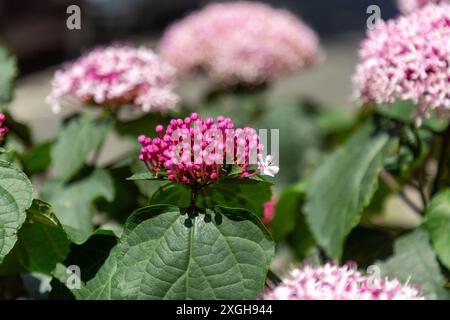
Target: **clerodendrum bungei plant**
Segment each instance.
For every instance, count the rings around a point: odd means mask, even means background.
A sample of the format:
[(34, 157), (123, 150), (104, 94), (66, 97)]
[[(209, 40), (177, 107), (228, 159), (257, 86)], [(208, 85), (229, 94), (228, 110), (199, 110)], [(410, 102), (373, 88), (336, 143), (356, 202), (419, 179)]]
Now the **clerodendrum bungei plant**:
[[(317, 35), (292, 13), (254, 2), (212, 4), (174, 24), (164, 33), (159, 48), (160, 56), (148, 48), (116, 45), (95, 48), (55, 73), (47, 103), (65, 116), (54, 139), (36, 144), (28, 127), (15, 121), (8, 109), (16, 70), (13, 57), (0, 48), (0, 298), (89, 299), (366, 299), (449, 299), (450, 249), (450, 129), (449, 124), (450, 96), (450, 4), (426, 4), (422, 1), (404, 1), (404, 15), (377, 25), (362, 43), (354, 79), (357, 98), (365, 105), (354, 119), (345, 117), (334, 108), (322, 108), (313, 103), (266, 103), (271, 82), (315, 63), (320, 56)], [(191, 107), (175, 91), (175, 78), (201, 71), (217, 90)], [(406, 222), (387, 221), (385, 216), (392, 201), (402, 200), (402, 204), (394, 209), (414, 218)], [(260, 129), (280, 129), (279, 155), (272, 136), (269, 147)], [(119, 158), (104, 151), (118, 139), (129, 147)], [(27, 290), (38, 278), (41, 284), (51, 281), (45, 292), (37, 295)], [(231, 105), (221, 104), (217, 98), (232, 95), (235, 101)]]

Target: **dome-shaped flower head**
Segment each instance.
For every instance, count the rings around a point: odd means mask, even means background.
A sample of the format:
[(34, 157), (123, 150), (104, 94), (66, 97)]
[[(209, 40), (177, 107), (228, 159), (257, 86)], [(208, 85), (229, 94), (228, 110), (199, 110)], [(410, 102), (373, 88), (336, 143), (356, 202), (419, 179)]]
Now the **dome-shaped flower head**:
[(217, 117), (216, 121), (212, 118), (203, 119), (195, 113), (184, 119), (172, 119), (167, 127), (160, 125), (156, 126), (157, 137), (152, 138), (142, 135), (137, 138), (142, 146), (139, 157), (154, 176), (166, 175), (169, 180), (188, 185), (204, 185), (213, 182), (230, 173), (227, 168), (236, 167), (240, 169), (237, 175), (241, 177), (249, 177), (259, 173), (263, 174), (260, 161), (264, 147), (260, 142), (260, 138), (254, 129), (249, 127), (243, 128), (235, 128), (231, 120), (222, 116)]
[(164, 112), (174, 108), (178, 100), (177, 94), (173, 93), (175, 69), (166, 63), (151, 50), (143, 47), (137, 48), (129, 46), (111, 46), (97, 48), (56, 72), (52, 82), (52, 90), (47, 99), (55, 112), (59, 111), (61, 106), (68, 102), (80, 105), (95, 105), (114, 108), (123, 105), (140, 106), (145, 112), (156, 111)]
[(346, 265), (340, 267), (334, 264), (329, 263), (319, 267), (315, 267), (307, 265), (302, 268), (293, 270), (289, 276), (283, 280), (281, 284), (273, 289), (266, 290), (262, 295), (262, 300), (423, 300), (424, 298), (420, 296), (418, 290), (406, 284), (403, 284), (396, 279), (376, 279), (376, 272), (372, 275), (366, 275), (356, 270), (356, 266)]
[(408, 14), (386, 22), (380, 22), (373, 30), (369, 30), (367, 38), (362, 43), (362, 47), (360, 51), (360, 63), (357, 68), (354, 77), (358, 96), (364, 103), (373, 102), (380, 104), (393, 102), (397, 99), (402, 100), (411, 100), (416, 106), (416, 115), (420, 121), (424, 117), (428, 118), (433, 114), (440, 116), (447, 116), (450, 109), (450, 4), (431, 5)]
[(318, 56), (318, 39), (315, 33), (294, 15), (286, 10), (275, 9), (263, 3), (241, 1), (237, 2), (212, 4), (197, 12), (191, 14), (182, 20), (169, 27), (162, 39), (160, 47), (161, 54), (182, 74), (190, 73), (199, 70), (204, 71), (215, 80), (228, 85), (241, 84), (258, 84), (269, 81), (281, 75), (302, 69), (315, 61)]
[(8, 129), (4, 124), (4, 123), (6, 119), (5, 115), (2, 113), (0, 113), (0, 143), (4, 139), (8, 131)]
[(397, 0), (398, 7), (401, 12), (404, 13), (409, 13), (413, 11), (421, 8), (431, 3), (437, 4), (445, 2), (450, 2), (449, 0)]

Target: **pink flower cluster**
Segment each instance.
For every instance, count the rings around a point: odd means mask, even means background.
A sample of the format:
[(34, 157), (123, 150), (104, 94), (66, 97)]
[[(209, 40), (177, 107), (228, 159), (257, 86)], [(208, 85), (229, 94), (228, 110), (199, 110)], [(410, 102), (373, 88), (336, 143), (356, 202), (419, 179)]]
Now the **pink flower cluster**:
[(129, 46), (110, 46), (97, 48), (76, 60), (75, 62), (56, 72), (52, 82), (52, 90), (46, 101), (51, 104), (54, 111), (58, 112), (63, 104), (72, 102), (76, 104), (87, 105), (97, 105), (109, 107), (117, 107), (126, 104), (140, 106), (145, 112), (156, 111), (165, 111), (175, 108), (179, 97), (173, 92), (175, 69), (163, 61), (151, 50), (143, 47), (137, 48)]
[(8, 129), (5, 125), (4, 127), (4, 123), (6, 119), (5, 115), (2, 113), (0, 113), (0, 142), (3, 141), (3, 140), (8, 132)]
[(413, 11), (421, 8), (431, 3), (437, 4), (445, 2), (450, 2), (449, 0), (397, 0), (398, 7), (401, 12), (404, 13), (409, 13)]
[(364, 103), (373, 102), (380, 104), (385, 103), (390, 104), (397, 99), (404, 100), (412, 100), (416, 106), (416, 114), (420, 123), (421, 119), (430, 117), (433, 113), (439, 116), (448, 116), (450, 108), (450, 4), (435, 5), (431, 4), (406, 16), (402, 16), (387, 22), (381, 22), (376, 28), (368, 31), (368, 37), (362, 43), (360, 54), (361, 61), (356, 70), (354, 77), (354, 82), (357, 88), (357, 95)]
[[(240, 167), (241, 171), (238, 176), (247, 177), (256, 174), (258, 169), (252, 169), (253, 165), (252, 160), (257, 158), (265, 147), (259, 143), (259, 137), (254, 129), (249, 127), (235, 129), (233, 123), (230, 119), (219, 116), (216, 121), (212, 118), (203, 119), (195, 113), (184, 119), (172, 119), (166, 129), (161, 124), (155, 128), (159, 136), (152, 139), (143, 135), (139, 136), (138, 140), (142, 147), (140, 152), (139, 159), (144, 162), (151, 173), (156, 176), (165, 172), (169, 180), (188, 185), (198, 184), (203, 185), (216, 181), (225, 174), (224, 169), (224, 164), (230, 164)], [(259, 162), (255, 160), (255, 165)]]
[(260, 297), (264, 300), (425, 300), (419, 294), (418, 290), (410, 286), (402, 284), (396, 279), (378, 279), (369, 275), (364, 275), (360, 272), (356, 270), (356, 266), (346, 265), (341, 267), (329, 263), (319, 267), (305, 266), (301, 269), (295, 269), (279, 286), (274, 289), (269, 289)]
[(286, 10), (275, 9), (265, 4), (254, 2), (237, 1), (237, 2), (212, 4), (176, 23), (167, 30), (162, 39), (160, 49), (161, 54), (182, 74), (190, 73), (199, 70), (204, 71), (216, 81), (231, 85), (239, 83), (250, 84), (257, 84), (269, 81), (281, 75), (299, 70), (313, 63), (318, 58), (318, 39), (315, 33), (294, 15)]

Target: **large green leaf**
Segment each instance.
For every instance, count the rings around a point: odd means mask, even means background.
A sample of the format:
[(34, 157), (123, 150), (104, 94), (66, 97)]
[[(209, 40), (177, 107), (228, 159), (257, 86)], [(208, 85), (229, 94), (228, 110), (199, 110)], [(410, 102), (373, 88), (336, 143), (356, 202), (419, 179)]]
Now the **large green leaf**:
[(31, 183), (24, 173), (20, 171), (7, 162), (0, 161), (0, 263), (12, 248), (17, 240), (17, 232), (25, 220), (26, 216), (25, 210), (31, 206), (33, 194), (33, 191)]
[(271, 188), (272, 184), (269, 182), (251, 179), (244, 179), (228, 178), (230, 179), (225, 179), (206, 187), (200, 189), (197, 201), (196, 203), (198, 207), (205, 208), (211, 208), (215, 206), (220, 206), (238, 209), (238, 208), (247, 210), (255, 214), (259, 217), (262, 217), (264, 208), (264, 203), (270, 200), (272, 196)]
[(341, 257), (344, 241), (352, 229), (359, 223), (362, 211), (369, 203), (378, 185), (378, 175), (382, 167), (384, 154), (389, 141), (389, 135), (382, 133), (374, 133), (374, 129), (371, 124), (366, 124), (357, 131), (348, 142), (325, 159), (313, 177), (308, 191), (304, 210), (310, 228), (319, 244), (331, 258), (337, 259)]
[(64, 260), (69, 252), (70, 241), (58, 220), (54, 214), (50, 205), (40, 200), (34, 199), (32, 205), (27, 211), (27, 216), (26, 220), (18, 234), (18, 240), (13, 248), (5, 259), (5, 262), (0, 269), (0, 273), (14, 275), (24, 271), (29, 272), (37, 272), (50, 275), (58, 263)]
[(194, 215), (180, 214), (180, 209), (170, 206), (151, 206), (136, 211), (127, 222), (122, 238), (96, 276), (82, 289), (73, 292), (80, 299), (254, 299), (263, 288), (268, 268), (274, 252), (273, 242), (261, 223), (252, 213), (244, 210), (227, 209), (218, 207), (214, 210), (207, 210)]
[(4, 104), (8, 102), (12, 99), (13, 83), (16, 77), (17, 73), (16, 60), (8, 51), (4, 46), (0, 46), (0, 105)]
[(434, 248), (437, 255), (444, 265), (450, 270), (450, 190), (445, 190), (436, 195), (433, 199), (426, 211), (424, 226), (428, 231)]
[(66, 181), (72, 177), (83, 165), (92, 151), (99, 147), (111, 128), (111, 123), (109, 119), (104, 118), (100, 119), (95, 119), (92, 115), (86, 114), (81, 115), (81, 116), (71, 120), (68, 125), (61, 129), (51, 151), (52, 163), (56, 176), (62, 180)]
[(383, 273), (397, 278), (401, 281), (411, 283), (419, 286), (421, 293), (429, 299), (450, 299), (450, 291), (444, 288), (445, 280), (440, 271), (439, 265), (429, 243), (429, 239), (427, 233), (423, 230), (419, 228), (413, 232), (406, 235), (400, 238), (395, 242), (394, 249), (395, 254), (388, 260), (379, 264)]
[(92, 204), (94, 200), (102, 197), (111, 202), (114, 197), (114, 192), (113, 183), (108, 173), (101, 169), (96, 169), (89, 177), (66, 186), (58, 181), (49, 181), (42, 187), (41, 195), (45, 200), (52, 204), (54, 212), (60, 222), (63, 226), (69, 237), (73, 242), (79, 244), (84, 242), (90, 237), (94, 229), (92, 220), (93, 216), (93, 211)]

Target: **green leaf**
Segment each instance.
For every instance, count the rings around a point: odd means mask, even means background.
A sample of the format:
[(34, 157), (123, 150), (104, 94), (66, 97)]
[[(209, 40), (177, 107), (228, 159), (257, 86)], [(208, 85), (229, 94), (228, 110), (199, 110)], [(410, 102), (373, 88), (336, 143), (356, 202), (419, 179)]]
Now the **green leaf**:
[(282, 192), (277, 202), (275, 215), (270, 225), (270, 230), (275, 241), (278, 242), (284, 240), (295, 229), (298, 216), (301, 215), (301, 206), (304, 200), (306, 191), (308, 184), (304, 181), (302, 181), (297, 184), (286, 189)]
[(187, 185), (169, 182), (158, 189), (153, 195), (150, 200), (149, 204), (154, 205), (172, 205), (181, 208), (188, 208), (191, 204), (191, 189)]
[(314, 237), (330, 258), (340, 259), (344, 242), (348, 234), (360, 221), (362, 210), (368, 205), (378, 186), (378, 174), (382, 168), (384, 155), (390, 137), (383, 133), (374, 133), (371, 125), (366, 124), (357, 131), (347, 143), (327, 157), (312, 178), (311, 184), (308, 190), (304, 211), (309, 225)]
[(13, 84), (18, 72), (17, 73), (16, 59), (8, 51), (4, 46), (0, 46), (0, 105), (10, 102), (12, 98)]
[(403, 282), (408, 282), (411, 284), (419, 286), (421, 293), (429, 299), (450, 299), (450, 291), (444, 288), (445, 280), (440, 271), (439, 265), (432, 250), (427, 233), (423, 230), (419, 228), (413, 232), (401, 237), (395, 242), (394, 249), (395, 254), (388, 260), (379, 264), (383, 273), (392, 277), (396, 277)]
[(424, 226), (427, 230), (431, 239), (435, 252), (444, 265), (450, 270), (450, 189), (441, 192), (434, 197), (426, 211), (424, 223)]
[(28, 175), (32, 175), (43, 172), (50, 166), (51, 162), (51, 152), (52, 142), (47, 142), (38, 145), (28, 152), (24, 154), (22, 159), (24, 168)]
[(217, 207), (215, 211), (207, 210), (194, 216), (181, 215), (179, 209), (171, 206), (150, 206), (136, 211), (127, 222), (122, 238), (96, 276), (82, 289), (73, 292), (80, 299), (254, 299), (263, 288), (269, 265), (274, 253), (274, 246), (269, 235), (259, 220), (250, 212), (243, 210), (233, 210)]
[(199, 190), (198, 198), (196, 203), (198, 207), (205, 208), (211, 208), (215, 206), (221, 206), (236, 209), (244, 209), (249, 211), (262, 218), (264, 207), (264, 203), (270, 200), (272, 196), (271, 188), (272, 183), (264, 181), (244, 178), (240, 179), (234, 179), (230, 178), (221, 180), (218, 182), (203, 188)]
[(38, 272), (50, 275), (55, 268), (57, 264), (65, 259), (69, 252), (70, 242), (64, 230), (60, 227), (56, 227), (38, 223), (25, 223), (19, 233), (19, 240), (21, 247), (25, 251), (26, 259), (25, 268), (30, 272)]
[(24, 173), (20, 171), (7, 162), (0, 161), (0, 264), (12, 248), (17, 240), (17, 232), (25, 220), (26, 216), (25, 210), (31, 206), (33, 194), (33, 189), (31, 183)]
[(72, 177), (83, 165), (92, 151), (99, 147), (105, 138), (111, 127), (111, 121), (105, 118), (99, 119), (95, 119), (92, 115), (84, 114), (69, 122), (69, 124), (61, 129), (51, 151), (51, 156), (55, 174), (61, 180), (66, 181)]
[(42, 198), (52, 204), (54, 212), (58, 219), (60, 221), (72, 242), (79, 244), (87, 240), (91, 235), (94, 229), (92, 220), (93, 216), (93, 208), (92, 203), (97, 199), (102, 197), (109, 201), (114, 200), (114, 190), (112, 180), (107, 172), (101, 169), (97, 169), (88, 177), (83, 180), (75, 182), (65, 187), (60, 181), (48, 181), (43, 187), (41, 193)]
[(60, 223), (57, 218), (53, 211), (51, 205), (41, 200), (34, 199), (31, 206), (27, 211), (27, 223), (38, 223), (52, 227), (61, 227)]

